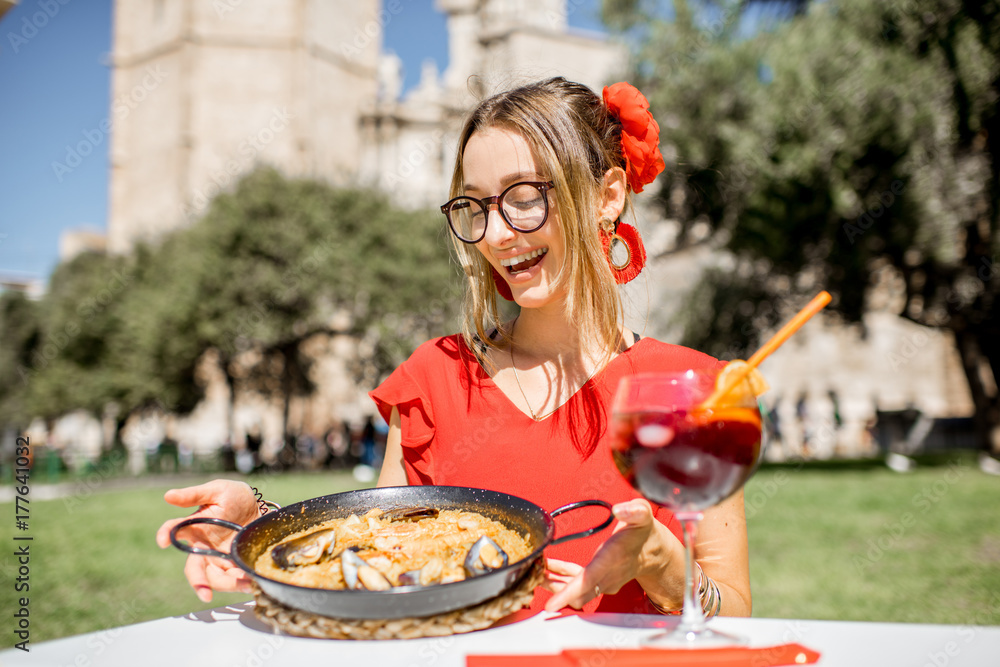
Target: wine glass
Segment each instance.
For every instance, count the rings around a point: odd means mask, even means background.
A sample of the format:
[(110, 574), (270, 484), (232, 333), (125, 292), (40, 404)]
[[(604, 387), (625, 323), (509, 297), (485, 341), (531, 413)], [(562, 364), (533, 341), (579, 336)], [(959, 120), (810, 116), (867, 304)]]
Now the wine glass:
[(649, 373), (627, 376), (621, 380), (613, 402), (611, 431), (612, 453), (616, 466), (629, 483), (648, 500), (669, 508), (682, 523), (685, 549), (685, 588), (683, 609), (679, 625), (671, 631), (649, 638), (646, 643), (662, 647), (702, 648), (745, 644), (747, 639), (716, 632), (707, 627), (693, 570), (693, 552), (702, 511), (714, 506), (740, 489), (754, 471), (761, 452), (761, 418), (756, 399), (747, 381), (743, 380), (720, 399), (705, 403), (715, 390), (719, 371), (710, 368), (673, 373)]

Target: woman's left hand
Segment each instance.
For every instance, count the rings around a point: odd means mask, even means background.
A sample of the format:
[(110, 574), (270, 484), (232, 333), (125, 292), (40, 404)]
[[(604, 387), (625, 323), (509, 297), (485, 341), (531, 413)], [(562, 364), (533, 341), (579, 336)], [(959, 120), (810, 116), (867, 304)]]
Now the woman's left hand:
[(583, 566), (573, 562), (546, 558), (545, 563), (546, 568), (545, 577), (541, 585), (545, 589), (553, 593), (559, 593), (584, 570)]
[(657, 569), (667, 567), (682, 547), (667, 529), (655, 521), (650, 503), (643, 499), (635, 499), (615, 505), (612, 510), (618, 522), (611, 537), (598, 549), (589, 564), (551, 597), (544, 608), (548, 611), (556, 611), (566, 606), (582, 608), (584, 604), (604, 593), (616, 593), (629, 581), (643, 575), (654, 560)]

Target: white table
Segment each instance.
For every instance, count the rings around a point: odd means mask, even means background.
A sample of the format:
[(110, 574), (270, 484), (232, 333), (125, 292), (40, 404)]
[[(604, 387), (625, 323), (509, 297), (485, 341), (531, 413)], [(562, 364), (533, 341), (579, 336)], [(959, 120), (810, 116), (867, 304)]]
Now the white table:
[[(393, 641), (345, 641), (305, 639), (276, 634), (253, 615), (252, 602), (30, 645), (30, 654), (11, 648), (0, 653), (0, 666), (69, 667), (154, 665), (232, 667), (359, 665), (414, 667), (464, 667), (467, 654), (556, 653), (565, 648), (632, 648), (658, 624), (677, 622), (654, 616), (603, 614), (561, 617), (545, 613), (523, 621), (468, 634), (441, 638)], [(754, 647), (796, 642), (822, 653), (821, 666), (1000, 667), (1000, 627), (818, 621), (801, 620), (716, 618), (712, 622), (713, 628), (749, 636)]]

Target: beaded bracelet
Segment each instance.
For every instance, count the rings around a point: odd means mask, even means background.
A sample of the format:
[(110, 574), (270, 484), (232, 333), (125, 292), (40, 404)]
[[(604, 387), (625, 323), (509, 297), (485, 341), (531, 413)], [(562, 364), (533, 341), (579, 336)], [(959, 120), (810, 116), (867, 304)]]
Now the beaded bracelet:
[[(695, 566), (697, 567), (699, 580), (699, 596), (704, 614), (707, 619), (718, 615), (721, 609), (721, 594), (717, 584), (709, 577), (704, 572), (700, 564), (695, 561)], [(665, 615), (680, 615), (683, 609), (666, 609), (657, 603), (646, 593), (646, 598), (654, 609), (659, 613)]]

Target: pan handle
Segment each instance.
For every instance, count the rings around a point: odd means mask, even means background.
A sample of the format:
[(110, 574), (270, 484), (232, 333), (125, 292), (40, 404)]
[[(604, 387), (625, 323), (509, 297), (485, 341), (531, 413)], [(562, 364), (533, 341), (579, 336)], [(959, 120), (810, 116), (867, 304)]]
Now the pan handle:
[(170, 539), (173, 546), (182, 551), (192, 554), (207, 556), (219, 557), (232, 561), (233, 559), (231, 553), (225, 553), (212, 549), (197, 547), (182, 543), (177, 539), (176, 534), (181, 528), (196, 524), (208, 524), (217, 525), (237, 531), (242, 530), (244, 526), (239, 524), (221, 519), (208, 517), (197, 517), (184, 520), (176, 525), (170, 532)]
[(587, 537), (607, 528), (613, 523), (614, 517), (611, 511), (612, 505), (606, 501), (594, 499), (575, 502), (562, 506), (550, 513), (550, 517), (555, 517), (565, 512), (588, 506), (598, 506), (606, 508), (609, 512), (608, 518), (599, 525), (584, 531), (563, 536), (552, 540), (549, 544), (549, 546), (557, 545), (572, 540)]

